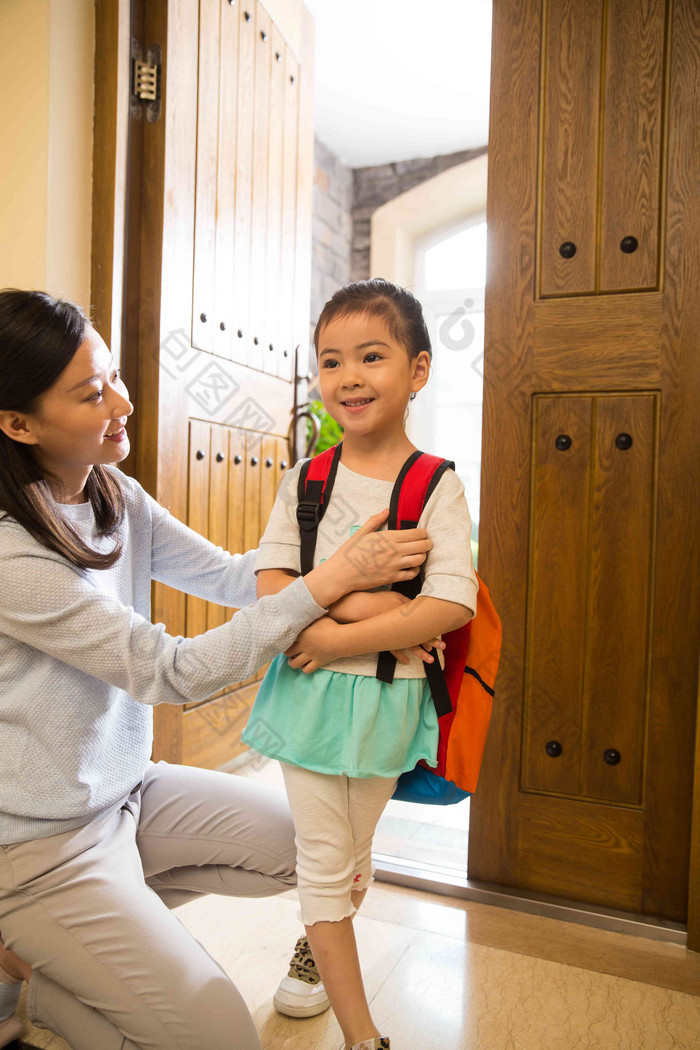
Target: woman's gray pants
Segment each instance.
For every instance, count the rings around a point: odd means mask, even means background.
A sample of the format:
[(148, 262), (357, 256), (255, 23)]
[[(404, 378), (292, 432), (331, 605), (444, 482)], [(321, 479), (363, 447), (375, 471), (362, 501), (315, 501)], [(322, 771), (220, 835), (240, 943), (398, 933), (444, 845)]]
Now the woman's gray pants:
[(260, 1042), (249, 1012), (236, 986), (169, 909), (205, 893), (256, 898), (282, 892), (296, 885), (294, 824), (283, 792), (239, 776), (161, 762), (149, 764), (141, 781), (123, 805), (79, 828), (53, 836), (0, 847), (0, 940), (34, 968), (27, 992), (27, 1013), (33, 1023), (55, 1031), (77, 1050), (260, 1050)]

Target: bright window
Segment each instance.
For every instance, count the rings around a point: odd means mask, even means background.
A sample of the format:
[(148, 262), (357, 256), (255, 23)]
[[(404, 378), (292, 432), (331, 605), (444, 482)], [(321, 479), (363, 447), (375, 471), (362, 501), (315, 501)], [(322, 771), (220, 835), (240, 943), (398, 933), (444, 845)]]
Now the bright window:
[(415, 293), (423, 306), (433, 349), (433, 366), (431, 379), (412, 406), (407, 431), (417, 447), (455, 461), (456, 471), (463, 482), (473, 524), (472, 537), (475, 565), (478, 560), (478, 531), (479, 527), (484, 335), (484, 295), (486, 264), (486, 224), (484, 215), (476, 215), (449, 228), (434, 232), (417, 243), (415, 263), (416, 281)]

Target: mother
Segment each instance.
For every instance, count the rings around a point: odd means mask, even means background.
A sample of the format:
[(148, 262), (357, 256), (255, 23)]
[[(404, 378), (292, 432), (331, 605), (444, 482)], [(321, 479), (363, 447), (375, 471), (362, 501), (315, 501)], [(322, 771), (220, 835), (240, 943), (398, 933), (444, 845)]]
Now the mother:
[[(0, 937), (0, 1047), (19, 1034), (14, 1010), (23, 978), (28, 980), (27, 1010), (32, 1022), (61, 1034), (75, 1050), (224, 1050), (260, 1048), (253, 1021), (235, 985), (168, 909), (205, 892), (254, 897), (283, 892), (296, 883), (293, 823), (283, 796), (270, 787), (218, 772), (151, 761), (153, 705), (200, 700), (247, 676), (293, 641), (345, 593), (413, 577), (431, 544), (422, 531), (376, 533), (387, 514), (375, 516), (333, 557), (277, 594), (255, 602), (254, 552), (230, 555), (180, 523), (116, 466), (130, 451), (125, 425), (133, 409), (107, 347), (78, 307), (40, 292), (0, 291)], [(150, 619), (150, 579), (240, 610), (229, 622), (194, 638), (172, 637)], [(348, 546), (361, 547), (363, 557), (348, 556)]]

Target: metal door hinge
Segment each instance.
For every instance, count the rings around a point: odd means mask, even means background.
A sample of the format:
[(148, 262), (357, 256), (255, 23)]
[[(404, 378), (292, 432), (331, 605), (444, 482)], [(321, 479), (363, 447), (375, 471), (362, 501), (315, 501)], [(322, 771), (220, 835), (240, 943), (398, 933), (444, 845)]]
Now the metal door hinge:
[(131, 112), (132, 116), (140, 117), (145, 104), (146, 121), (153, 123), (159, 119), (161, 110), (161, 67), (162, 59), (160, 46), (156, 44), (150, 46), (144, 59), (140, 42), (136, 38), (132, 38), (131, 47), (132, 76), (131, 81)]

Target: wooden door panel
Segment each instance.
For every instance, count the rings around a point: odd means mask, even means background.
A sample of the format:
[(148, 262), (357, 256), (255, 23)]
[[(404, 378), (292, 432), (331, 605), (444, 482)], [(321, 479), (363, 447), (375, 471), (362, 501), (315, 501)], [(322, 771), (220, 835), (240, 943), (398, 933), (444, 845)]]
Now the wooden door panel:
[[(601, 185), (600, 289), (604, 291), (653, 289), (658, 287), (659, 217), (664, 98), (664, 71), (668, 5), (662, 0), (633, 4), (625, 0), (608, 0), (606, 11), (605, 87)], [(634, 235), (639, 246), (632, 252), (623, 252), (620, 247), (623, 239)]]
[(209, 352), (213, 349), (214, 296), (216, 265), (215, 252), (217, 221), (217, 168), (219, 121), (219, 27), (220, 0), (201, 0), (199, 6), (197, 120), (194, 257), (194, 279), (193, 312), (191, 325), (192, 345)]
[(251, 249), (251, 222), (253, 171), (253, 141), (255, 94), (255, 65), (256, 41), (255, 20), (242, 2), (237, 5), (239, 25), (238, 60), (237, 107), (236, 127), (237, 139), (235, 194), (234, 239), (232, 359), (244, 364), (248, 364), (249, 352), (252, 360), (252, 340), (250, 304), (251, 271), (250, 267)]
[(250, 291), (251, 313), (250, 319), (252, 340), (248, 345), (248, 366), (262, 371), (266, 370), (267, 331), (266, 314), (267, 301), (265, 283), (267, 259), (268, 169), (268, 146), (270, 119), (271, 59), (272, 50), (270, 38), (271, 20), (260, 3), (256, 1), (255, 8), (256, 29), (255, 38), (255, 91), (253, 145), (253, 172), (250, 270), (251, 276)]
[[(588, 548), (590, 552), (585, 666), (583, 673), (583, 740), (580, 795), (636, 805), (643, 804), (649, 691), (651, 587), (651, 568), (654, 558), (654, 524), (656, 517), (655, 477), (658, 469), (656, 433), (657, 394), (595, 398), (594, 463), (591, 485), (592, 497)], [(610, 748), (620, 754), (617, 762), (606, 761)]]
[(183, 735), (182, 764), (215, 769), (231, 760), (248, 748), (239, 740), (246, 725), (253, 705), (258, 686), (256, 682), (199, 705), (194, 705), (185, 711), (183, 719)]
[(215, 230), (214, 312), (210, 322), (213, 333), (212, 349), (217, 355), (228, 359), (232, 359), (236, 320), (233, 307), (234, 281), (234, 234), (237, 169), (237, 134), (238, 92), (241, 79), (238, 54), (240, 17), (236, 6), (228, 3), (220, 3), (220, 59), (218, 149)]
[[(527, 355), (527, 368), (531, 373), (533, 390), (547, 390), (561, 384), (561, 375), (566, 374), (569, 389), (584, 390), (624, 389), (633, 373), (640, 375), (649, 388), (657, 388), (661, 381), (658, 331), (663, 322), (663, 296), (659, 293), (651, 292), (646, 294), (595, 296), (595, 310), (591, 309), (592, 297), (550, 299), (532, 303), (530, 322), (532, 329), (532, 342), (524, 351)], [(584, 345), (586, 353), (571, 350)]]
[(268, 191), (266, 297), (265, 371), (279, 376), (283, 334), (280, 313), (280, 287), (281, 271), (280, 262), (282, 229), (284, 124), (284, 53), (286, 49), (282, 36), (276, 28), (272, 25), (270, 47), (271, 61), (270, 118), (268, 148)]
[(294, 363), (295, 328), (294, 309), (294, 282), (297, 233), (296, 222), (297, 180), (297, 161), (299, 150), (299, 63), (290, 50), (285, 48), (284, 100), (284, 139), (283, 146), (282, 225), (280, 289), (280, 315), (285, 336), (282, 346), (282, 355), (278, 374), (286, 379), (292, 378)]
[(543, 42), (540, 83), (542, 115), (539, 146), (542, 163), (540, 186), (540, 297), (658, 288), (659, 201), (664, 120), (664, 87), (668, 5), (659, 0), (642, 5), (625, 0), (586, 0), (546, 0), (543, 10)]
[[(151, 122), (131, 109), (129, 135), (134, 183), (129, 190), (128, 301), (134, 338), (138, 340), (135, 461), (132, 472), (148, 491), (177, 518), (233, 553), (254, 546), (281, 472), (287, 468), (286, 438), (295, 407), (294, 347), (308, 341), (313, 163), (313, 21), (300, 0), (267, 0), (265, 6), (217, 0), (149, 0), (138, 5), (139, 37), (160, 44), (162, 54), (160, 118)], [(259, 683), (256, 675), (199, 703), (160, 706), (155, 712), (153, 758), (218, 767), (243, 749), (239, 739)], [(153, 587), (152, 615), (173, 635), (199, 634), (236, 612), (157, 583)], [(261, 469), (262, 441), (275, 463)], [(306, 372), (305, 354), (300, 355), (300, 370)]]
[[(590, 462), (591, 398), (536, 398), (535, 415), (533, 481), (527, 655), (527, 675), (524, 705), (523, 789), (578, 794), (581, 744), (581, 676), (584, 663), (587, 530)], [(571, 445), (560, 452), (555, 445), (558, 438), (568, 439)], [(552, 757), (546, 751), (547, 744), (558, 744), (560, 752)]]
[(521, 816), (517, 828), (518, 872), (523, 884), (534, 891), (637, 912), (642, 891), (644, 836), (644, 816), (639, 810), (615, 808), (582, 801), (559, 800), (555, 808), (545, 797), (530, 795), (523, 798)]
[(261, 458), (260, 435), (249, 431), (246, 436), (246, 466), (244, 520), (244, 545), (246, 550), (257, 547), (260, 535)]
[[(204, 536), (209, 536), (209, 499), (211, 427), (200, 420), (190, 420), (188, 503), (188, 511), (187, 522), (190, 528)], [(204, 599), (188, 594), (186, 600), (187, 615), (186, 624), (186, 633), (189, 638), (207, 630), (207, 603)]]
[[(529, 0), (517, 10), (494, 4), (488, 203), (488, 232), (480, 547), (480, 569), (503, 623), (503, 646), (491, 726), (477, 791), (470, 806), (469, 878), (578, 899), (683, 922), (687, 917), (700, 617), (700, 464), (697, 435), (700, 394), (700, 262), (700, 169), (697, 164), (697, 60), (700, 32), (696, 6), (683, 2)], [(567, 261), (558, 251), (563, 240), (577, 241), (567, 222), (584, 238)], [(637, 251), (621, 252), (620, 240), (636, 236)], [(559, 757), (547, 754), (546, 744), (557, 739), (563, 748)], [(568, 448), (555, 446), (560, 433), (572, 438)], [(596, 163), (579, 153), (590, 142)], [(619, 763), (604, 760), (610, 750), (619, 752)]]
[[(230, 504), (228, 486), (228, 432), (230, 428), (211, 425), (209, 467), (210, 476), (209, 489), (209, 529), (206, 537), (217, 546), (227, 551), (228, 529), (228, 518)], [(207, 602), (207, 630), (224, 624), (227, 618), (226, 607), (211, 602)]]
[[(598, 130), (601, 31), (604, 0), (545, 0), (544, 7), (542, 89), (542, 142), (540, 146), (543, 163), (541, 186), (542, 231), (541, 236), (541, 296), (592, 292), (595, 288)], [(559, 249), (563, 244), (575, 244), (575, 255), (564, 258)]]

